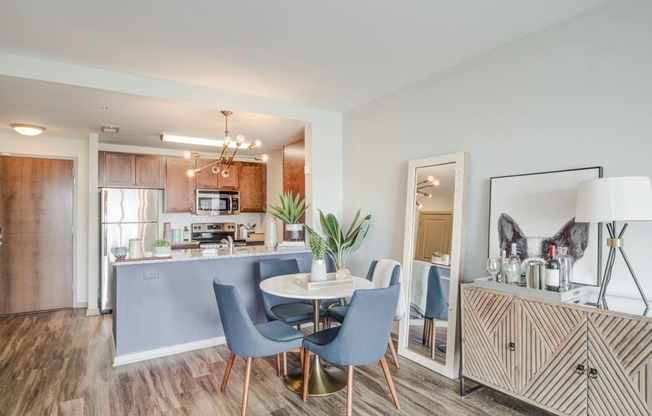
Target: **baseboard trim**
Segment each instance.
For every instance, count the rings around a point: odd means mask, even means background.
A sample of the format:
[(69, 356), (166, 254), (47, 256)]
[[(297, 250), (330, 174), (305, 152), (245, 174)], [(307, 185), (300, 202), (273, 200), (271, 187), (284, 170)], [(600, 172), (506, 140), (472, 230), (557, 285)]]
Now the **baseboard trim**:
[(99, 308), (87, 308), (87, 311), (86, 316), (90, 316), (99, 315), (100, 313)]
[(227, 339), (223, 336), (187, 343), (137, 353), (127, 354), (114, 357), (113, 367), (161, 357), (164, 356), (171, 355), (203, 348), (225, 344)]

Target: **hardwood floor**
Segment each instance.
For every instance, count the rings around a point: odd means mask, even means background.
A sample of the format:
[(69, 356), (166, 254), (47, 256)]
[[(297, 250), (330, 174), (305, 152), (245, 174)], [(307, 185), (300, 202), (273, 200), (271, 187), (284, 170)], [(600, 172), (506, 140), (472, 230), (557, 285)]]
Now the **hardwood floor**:
[[(226, 392), (222, 394), (219, 390), (228, 355), (227, 346), (219, 346), (112, 368), (111, 316), (85, 317), (85, 310), (61, 310), (43, 313), (0, 317), (0, 416), (47, 415), (231, 415), (239, 414), (244, 378), (244, 360), (236, 359)], [(355, 368), (353, 409), (355, 415), (543, 415), (547, 413), (485, 388), (462, 399), (459, 395), (459, 384), (431, 372), (401, 357), (401, 368), (397, 371), (388, 355), (389, 367), (393, 377), (401, 404), (401, 410), (395, 409), (379, 364)], [(249, 415), (271, 415), (275, 416), (306, 415), (328, 416), (345, 413), (346, 391), (326, 397), (310, 398), (306, 404), (302, 402), (300, 396), (290, 392), (276, 375), (274, 358), (254, 360), (248, 411)], [(289, 367), (298, 366), (298, 355), (289, 354)]]

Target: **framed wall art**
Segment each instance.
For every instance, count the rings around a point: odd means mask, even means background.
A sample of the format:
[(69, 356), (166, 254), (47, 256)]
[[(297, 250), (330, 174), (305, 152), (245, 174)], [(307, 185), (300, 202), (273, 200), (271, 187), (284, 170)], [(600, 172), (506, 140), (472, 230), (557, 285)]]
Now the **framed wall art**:
[(506, 249), (508, 255), (512, 243), (516, 243), (520, 259), (524, 261), (531, 259), (547, 259), (548, 247), (552, 245), (568, 247), (574, 262), (572, 282), (581, 284), (596, 285), (600, 284), (602, 224), (576, 223), (574, 219), (577, 184), (583, 181), (602, 177), (603, 167), (589, 167), (576, 169), (496, 177), (490, 178), (490, 205), (488, 257), (499, 257), (502, 249)]

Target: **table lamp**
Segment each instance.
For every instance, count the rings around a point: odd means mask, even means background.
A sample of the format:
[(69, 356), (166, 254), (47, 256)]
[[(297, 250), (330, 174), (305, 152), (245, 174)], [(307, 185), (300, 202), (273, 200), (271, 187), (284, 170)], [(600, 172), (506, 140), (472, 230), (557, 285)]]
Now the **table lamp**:
[(605, 293), (612, 276), (612, 271), (616, 257), (616, 253), (620, 252), (647, 308), (649, 303), (625, 253), (623, 236), (628, 226), (626, 222), (619, 234), (616, 225), (616, 221), (652, 221), (652, 187), (649, 177), (609, 177), (595, 179), (579, 183), (577, 193), (575, 222), (605, 222), (609, 235), (607, 242), (609, 250), (604, 276), (602, 280), (597, 303), (599, 307), (605, 303)]

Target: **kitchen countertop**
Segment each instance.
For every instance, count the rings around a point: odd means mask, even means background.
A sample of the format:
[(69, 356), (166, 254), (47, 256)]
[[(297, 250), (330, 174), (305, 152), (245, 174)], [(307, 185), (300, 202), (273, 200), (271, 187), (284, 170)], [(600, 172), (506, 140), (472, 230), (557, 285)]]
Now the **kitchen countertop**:
[(162, 263), (216, 259), (236, 258), (243, 257), (262, 256), (287, 254), (306, 253), (311, 252), (308, 247), (299, 248), (269, 249), (263, 246), (248, 246), (244, 247), (236, 247), (234, 255), (230, 255), (228, 250), (218, 250), (216, 254), (208, 254), (204, 255), (202, 249), (194, 249), (176, 250), (172, 251), (171, 256), (163, 258), (155, 258), (157, 257), (130, 260), (126, 261), (113, 262), (113, 266), (120, 266), (140, 264), (149, 264)]

